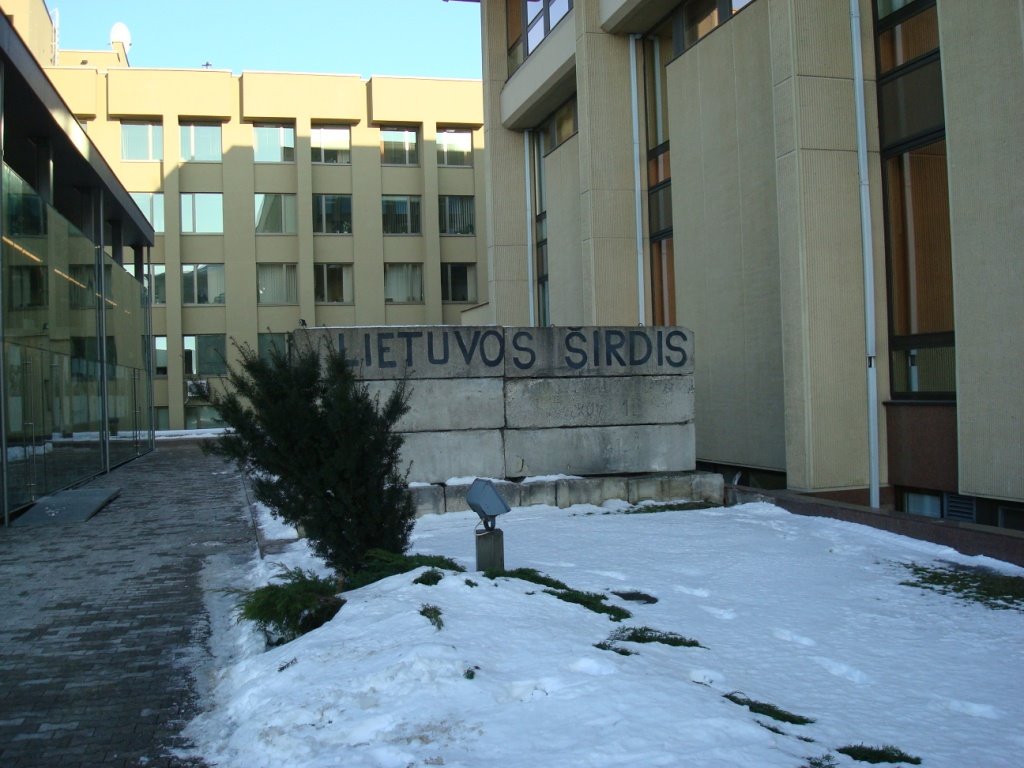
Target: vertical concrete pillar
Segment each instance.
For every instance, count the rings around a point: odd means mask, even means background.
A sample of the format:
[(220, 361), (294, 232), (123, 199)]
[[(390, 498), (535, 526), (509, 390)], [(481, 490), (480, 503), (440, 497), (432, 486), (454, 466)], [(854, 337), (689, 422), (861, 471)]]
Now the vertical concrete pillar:
[(575, 5), (576, 25), (577, 104), (579, 125), (580, 183), (580, 218), (582, 242), (582, 279), (585, 290), (583, 305), (589, 316), (583, 319), (586, 324), (632, 325), (636, 322), (638, 309), (637, 296), (636, 233), (632, 130), (631, 77), (629, 47), (632, 43), (628, 36), (607, 34), (600, 27), (598, 3), (579, 3)]
[(508, 76), (505, 7), (503, 0), (488, 0), (481, 4), (482, 35), (484, 42), (483, 79), (485, 124), (484, 133), (484, 178), (487, 192), (485, 207), (488, 285), (491, 320), (501, 325), (527, 325), (529, 321), (530, 286), (527, 267), (528, 250), (527, 246), (531, 212), (524, 209), (526, 175), (524, 159), (525, 147), (523, 134), (503, 128), (501, 120), (500, 95)]

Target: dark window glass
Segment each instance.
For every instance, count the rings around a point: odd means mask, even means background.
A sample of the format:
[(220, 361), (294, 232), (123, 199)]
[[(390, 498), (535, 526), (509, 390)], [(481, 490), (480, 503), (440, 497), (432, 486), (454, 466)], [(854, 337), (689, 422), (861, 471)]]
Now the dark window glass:
[(883, 75), (900, 66), (938, 49), (939, 45), (939, 38), (936, 8), (933, 6), (903, 22), (881, 32), (878, 37), (879, 74)]
[(890, 147), (944, 128), (944, 116), (942, 90), (942, 79), (939, 58), (935, 59), (901, 74), (897, 77), (882, 83), (880, 87), (880, 128), (883, 147)]

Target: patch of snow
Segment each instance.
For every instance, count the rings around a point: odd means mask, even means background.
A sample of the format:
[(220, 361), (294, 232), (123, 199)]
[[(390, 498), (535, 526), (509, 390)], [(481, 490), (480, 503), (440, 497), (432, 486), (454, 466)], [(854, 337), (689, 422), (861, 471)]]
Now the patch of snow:
[[(904, 563), (994, 565), (940, 546), (841, 521), (792, 515), (767, 503), (718, 509), (641, 515), (589, 514), (531, 505), (503, 518), (506, 568), (534, 567), (576, 589), (601, 592), (634, 616), (619, 624), (520, 580), (449, 573), (434, 587), (413, 583), (423, 568), (352, 591), (340, 613), (323, 627), (283, 646), (263, 651), (247, 624), (213, 620), (217, 673), (205, 696), (206, 710), (186, 730), (208, 763), (228, 768), (423, 766), (529, 768), (540, 766), (654, 766), (790, 768), (847, 743), (894, 744), (932, 768), (1014, 767), (1024, 743), (1018, 732), (1024, 713), (1024, 666), (1011, 661), (1024, 633), (1024, 612), (989, 608), (904, 584)], [(474, 513), (460, 512), (418, 518), (412, 550), (474, 563)], [(221, 576), (240, 588), (266, 584), (281, 564), (328, 572), (301, 540), (274, 557)], [(594, 648), (617, 628), (642, 625), (695, 638), (703, 648), (629, 643), (630, 657)], [(778, 724), (780, 735), (757, 724), (764, 719), (722, 697), (733, 690), (814, 719), (811, 725)], [(607, 592), (614, 573), (659, 598), (655, 605), (623, 601)], [(445, 625), (439, 631), (419, 613), (424, 603), (438, 606)], [(998, 562), (999, 571), (1024, 576), (1024, 569)], [(213, 619), (225, 606), (211, 603)]]
[(554, 474), (552, 475), (533, 476), (523, 478), (520, 482), (523, 484), (527, 484), (545, 482), (550, 482), (562, 480), (570, 480), (583, 479), (579, 476), (562, 474)]

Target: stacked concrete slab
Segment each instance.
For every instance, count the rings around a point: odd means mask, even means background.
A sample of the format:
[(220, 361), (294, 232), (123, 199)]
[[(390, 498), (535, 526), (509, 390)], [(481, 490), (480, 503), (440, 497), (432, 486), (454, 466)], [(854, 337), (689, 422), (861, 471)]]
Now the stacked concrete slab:
[(694, 429), (693, 334), (683, 327), (518, 328), (453, 326), (310, 328), (309, 340), (341, 350), (373, 391), (383, 396), (402, 378), (409, 380), (410, 410), (398, 425), (405, 436), (404, 459), (411, 463), (410, 480), (439, 484), (455, 477), (477, 476), (504, 479), (560, 474), (587, 476), (683, 472), (695, 469)]

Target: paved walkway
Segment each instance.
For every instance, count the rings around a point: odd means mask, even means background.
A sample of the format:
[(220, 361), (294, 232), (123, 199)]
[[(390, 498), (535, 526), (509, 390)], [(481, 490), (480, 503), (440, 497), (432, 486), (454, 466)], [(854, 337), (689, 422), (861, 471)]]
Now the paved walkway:
[(175, 758), (170, 750), (188, 746), (179, 732), (197, 710), (197, 684), (210, 674), (213, 661), (208, 649), (209, 619), (205, 609), (201, 570), (211, 560), (238, 564), (255, 554), (255, 544), (244, 485), (235, 467), (204, 456), (194, 442), (160, 442), (158, 450), (93, 481), (90, 486), (120, 486), (123, 494), (87, 523), (0, 529), (0, 765), (5, 768), (110, 766), (160, 768), (203, 765), (202, 761)]

